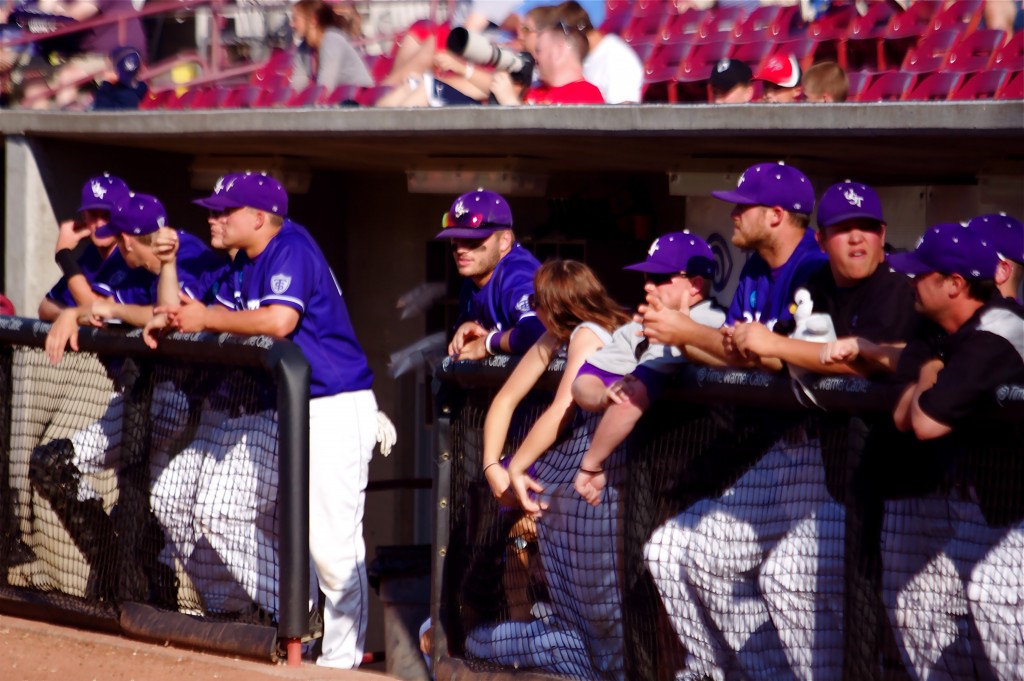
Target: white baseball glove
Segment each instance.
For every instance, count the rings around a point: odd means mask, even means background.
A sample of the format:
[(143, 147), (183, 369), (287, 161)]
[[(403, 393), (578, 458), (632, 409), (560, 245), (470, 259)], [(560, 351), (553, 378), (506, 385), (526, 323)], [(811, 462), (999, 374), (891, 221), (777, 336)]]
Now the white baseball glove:
[(381, 454), (387, 458), (397, 440), (397, 434), (396, 429), (393, 423), (383, 411), (377, 411), (377, 432), (376, 436)]

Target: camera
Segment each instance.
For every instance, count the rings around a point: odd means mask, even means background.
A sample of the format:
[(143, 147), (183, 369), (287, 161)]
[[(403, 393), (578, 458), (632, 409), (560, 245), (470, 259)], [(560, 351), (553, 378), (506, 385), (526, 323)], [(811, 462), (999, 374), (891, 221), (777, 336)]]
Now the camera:
[(489, 66), (509, 73), (515, 83), (528, 86), (532, 81), (534, 64), (534, 58), (527, 52), (518, 53), (499, 47), (483, 36), (469, 31), (463, 27), (458, 27), (451, 30), (446, 45), (447, 50), (476, 65)]

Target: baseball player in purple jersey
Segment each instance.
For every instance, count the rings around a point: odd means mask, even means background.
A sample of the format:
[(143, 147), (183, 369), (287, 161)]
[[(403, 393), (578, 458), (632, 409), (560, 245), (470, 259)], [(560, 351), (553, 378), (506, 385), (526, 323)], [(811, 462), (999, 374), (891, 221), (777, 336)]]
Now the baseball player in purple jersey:
[(967, 227), (978, 232), (995, 248), (1000, 258), (994, 278), (1001, 294), (1005, 297), (1015, 299), (1019, 302), (1024, 302), (1024, 292), (1021, 287), (1024, 282), (1024, 223), (1005, 213), (1006, 212), (977, 216), (968, 221)]
[(533, 281), (540, 262), (514, 239), (512, 212), (503, 197), (489, 190), (479, 189), (458, 197), (442, 219), (443, 229), (435, 238), (451, 240), (453, 255), (459, 274), (466, 278), (460, 296), (459, 325), (448, 348), (449, 354), (459, 359), (481, 359), (489, 355), (504, 353), (521, 354), (530, 348), (545, 331), (529, 304), (529, 296), (534, 292)]
[(808, 178), (796, 168), (779, 163), (762, 163), (750, 167), (741, 175), (735, 190), (711, 192), (715, 197), (735, 204), (732, 214), (734, 229), (732, 244), (755, 251), (741, 271), (739, 282), (722, 331), (709, 329), (677, 311), (664, 309), (656, 295), (648, 295), (648, 304), (639, 307), (645, 335), (653, 341), (684, 347), (691, 360), (750, 366), (751, 360), (741, 357), (732, 345), (730, 337), (733, 325), (745, 322), (759, 322), (771, 329), (778, 321), (793, 318), (789, 308), (795, 292), (826, 259), (807, 227), (814, 204), (814, 191)]
[(305, 229), (286, 218), (289, 198), (279, 183), (266, 175), (253, 173), (231, 178), (221, 191), (197, 202), (211, 210), (224, 212), (222, 238), (224, 247), (240, 249), (231, 265), (203, 295), (202, 303), (181, 295), (181, 305), (165, 309), (169, 326), (187, 332), (206, 330), (252, 335), (262, 334), (291, 338), (303, 351), (311, 367), (310, 438), (310, 551), (319, 585), (326, 597), (323, 652), (317, 664), (353, 669), (361, 663), (367, 618), (367, 590), (362, 522), (369, 461), (377, 439), (377, 411), (372, 389), (372, 373), (354, 333), (338, 283), (318, 246)]
[(105, 174), (88, 179), (82, 188), (78, 220), (69, 220), (61, 223), (56, 248), (56, 261), (62, 270), (63, 276), (46, 295), (39, 306), (38, 317), (45, 321), (53, 321), (63, 308), (85, 304), (110, 295), (109, 288), (129, 273), (128, 268), (116, 247), (116, 238), (108, 226), (111, 213), (121, 201), (128, 197), (130, 191), (126, 183), (119, 178)]
[[(758, 573), (768, 552), (784, 534), (792, 519), (808, 511), (769, 501), (768, 492), (779, 489), (776, 470), (811, 470), (801, 460), (821, 455), (819, 449), (801, 433), (790, 434), (796, 441), (778, 442), (719, 499), (704, 499), (658, 528), (645, 547), (646, 557), (676, 630), (687, 649), (686, 671), (721, 678), (733, 672), (749, 678), (786, 678), (794, 676), (758, 584)], [(691, 360), (781, 369), (778, 360), (743, 357), (732, 343), (733, 329), (745, 323), (758, 322), (769, 329), (792, 316), (789, 307), (795, 292), (826, 260), (808, 226), (815, 198), (810, 181), (799, 170), (782, 164), (762, 163), (746, 169), (733, 191), (712, 192), (715, 197), (735, 204), (733, 244), (756, 250), (744, 268), (722, 330), (710, 329), (665, 306), (656, 294), (648, 295), (648, 304), (640, 308), (645, 335), (653, 341), (682, 346)], [(821, 482), (813, 479), (788, 481), (793, 484)]]
[[(1024, 551), (1024, 526), (1018, 488), (1003, 487), (997, 479), (1010, 462), (990, 459), (980, 476), (971, 475), (970, 484), (918, 498), (887, 503), (882, 531), (883, 595), (904, 659), (914, 678), (974, 678), (987, 666), (996, 679), (1018, 679), (1024, 666)], [(941, 224), (928, 229), (913, 252), (893, 255), (889, 261), (894, 270), (913, 276), (916, 309), (942, 327), (947, 335), (924, 349), (908, 345), (903, 354), (925, 358), (917, 377), (903, 392), (892, 415), (898, 429), (914, 433), (921, 440), (945, 438), (949, 448), (983, 449), (991, 442), (1005, 451), (1006, 442), (1019, 437), (1019, 427), (1004, 430), (995, 422), (979, 423), (975, 417), (996, 407), (999, 386), (1024, 383), (1024, 308), (999, 294), (994, 278), (999, 262), (998, 251), (981, 231), (956, 224)], [(970, 458), (956, 463), (970, 475), (973, 463)]]

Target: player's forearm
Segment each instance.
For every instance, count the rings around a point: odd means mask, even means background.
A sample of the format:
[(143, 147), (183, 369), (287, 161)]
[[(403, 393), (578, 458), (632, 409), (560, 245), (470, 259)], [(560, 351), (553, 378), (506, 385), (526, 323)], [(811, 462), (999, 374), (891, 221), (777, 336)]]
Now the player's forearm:
[(592, 437), (591, 445), (581, 461), (580, 468), (589, 471), (598, 471), (603, 470), (604, 463), (611, 454), (632, 432), (643, 413), (643, 409), (632, 401), (619, 404), (611, 404), (607, 409)]
[(685, 318), (687, 323), (683, 330), (684, 332), (675, 344), (684, 349), (689, 360), (715, 365), (728, 365), (736, 363), (735, 359), (727, 355), (723, 343), (723, 339), (720, 331)]
[(156, 306), (174, 306), (179, 302), (178, 293), (180, 287), (177, 272), (176, 262), (162, 263), (158, 281)]
[(206, 310), (203, 327), (209, 331), (242, 335), (265, 335), (285, 338), (294, 331), (298, 321), (298, 313), (293, 316), (282, 314), (275, 309), (284, 306), (271, 306), (254, 310), (233, 311), (219, 306), (210, 306)]
[[(142, 328), (153, 318), (153, 306), (132, 305), (117, 303), (111, 303), (111, 309), (112, 317), (132, 326)], [(87, 323), (80, 319), (80, 323)]]
[(898, 364), (900, 357), (905, 346), (905, 343), (896, 345), (884, 344), (877, 344), (859, 337), (858, 341), (859, 353), (859, 357), (874, 367), (883, 369), (889, 372), (894, 372)]
[(88, 281), (84, 275), (77, 274), (68, 278), (67, 282), (68, 288), (77, 306), (86, 306), (102, 298), (93, 291)]
[(514, 355), (522, 355), (544, 335), (546, 329), (536, 316), (521, 318), (510, 330), (495, 335), (500, 337), (496, 339), (500, 345), (502, 352), (507, 352)]
[(816, 373), (825, 374), (853, 375), (859, 373), (854, 365), (847, 363), (836, 363), (825, 365), (821, 363), (822, 344), (780, 336), (773, 343), (773, 352), (772, 356), (790, 365), (809, 370)]

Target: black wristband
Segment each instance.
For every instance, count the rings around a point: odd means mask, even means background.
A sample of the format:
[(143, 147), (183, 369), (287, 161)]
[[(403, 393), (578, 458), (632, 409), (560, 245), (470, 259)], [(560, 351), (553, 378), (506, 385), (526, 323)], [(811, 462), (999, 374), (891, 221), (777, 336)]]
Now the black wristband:
[(77, 260), (72, 250), (66, 248), (56, 252), (55, 259), (57, 264), (63, 273), (65, 278), (69, 279), (73, 276), (82, 274)]

